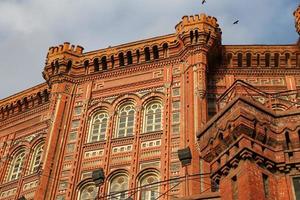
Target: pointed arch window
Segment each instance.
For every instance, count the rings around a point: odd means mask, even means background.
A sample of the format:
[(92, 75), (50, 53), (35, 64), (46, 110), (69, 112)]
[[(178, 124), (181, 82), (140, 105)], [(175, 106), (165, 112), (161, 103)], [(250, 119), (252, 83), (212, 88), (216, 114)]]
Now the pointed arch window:
[(14, 156), (9, 173), (8, 180), (9, 181), (15, 180), (19, 178), (21, 174), (23, 168), (25, 155), (25, 151), (24, 149), (20, 151)]
[(121, 175), (117, 175), (111, 179), (109, 189), (109, 195), (110, 195), (109, 199), (120, 200), (126, 199), (127, 195), (128, 185), (128, 176), (125, 174), (119, 174)]
[(93, 184), (89, 184), (85, 186), (81, 189), (78, 200), (95, 200), (97, 196), (98, 192), (98, 188)]
[(134, 124), (135, 110), (133, 105), (131, 104), (126, 104), (120, 108), (118, 115), (118, 127), (116, 136), (117, 138), (129, 136), (133, 135)]
[(107, 113), (103, 111), (101, 111), (95, 115), (92, 120), (91, 128), (88, 140), (88, 142), (91, 142), (102, 141), (106, 139), (106, 134), (108, 121), (109, 117)]
[(34, 150), (32, 157), (30, 166), (30, 170), (29, 172), (30, 174), (35, 173), (39, 171), (42, 159), (43, 149), (44, 145), (43, 143), (36, 146), (36, 148)]
[(146, 106), (145, 115), (144, 132), (148, 132), (157, 131), (161, 130), (162, 126), (162, 106), (160, 102), (152, 102)]
[[(153, 184), (159, 181), (159, 179), (157, 175), (153, 173), (148, 173), (141, 177), (140, 182), (140, 186), (142, 187), (140, 195), (141, 199), (142, 200), (155, 200), (158, 198), (159, 194), (159, 185)], [(150, 186), (147, 186), (148, 185)]]

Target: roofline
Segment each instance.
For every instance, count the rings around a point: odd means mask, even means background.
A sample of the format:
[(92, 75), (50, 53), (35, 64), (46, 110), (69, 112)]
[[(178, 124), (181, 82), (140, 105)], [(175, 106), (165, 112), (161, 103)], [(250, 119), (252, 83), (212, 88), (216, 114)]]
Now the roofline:
[(41, 83), (32, 87), (29, 88), (16, 93), (2, 99), (0, 99), (0, 105), (5, 102), (10, 100), (18, 96), (22, 96), (24, 93), (24, 95), (30, 91), (37, 90), (35, 89), (41, 88), (48, 85), (46, 84), (48, 83), (44, 82), (42, 83)]
[(291, 115), (300, 114), (300, 110), (292, 111), (283, 111), (279, 113), (276, 112), (258, 103), (248, 99), (247, 97), (241, 96), (237, 96), (220, 111), (212, 118), (206, 123), (206, 126), (199, 131), (196, 136), (199, 139), (203, 134), (205, 132), (214, 125), (216, 121), (217, 121), (230, 109), (239, 101), (241, 101), (254, 107), (257, 109), (262, 111), (274, 117), (275, 118), (283, 117), (289, 115)]

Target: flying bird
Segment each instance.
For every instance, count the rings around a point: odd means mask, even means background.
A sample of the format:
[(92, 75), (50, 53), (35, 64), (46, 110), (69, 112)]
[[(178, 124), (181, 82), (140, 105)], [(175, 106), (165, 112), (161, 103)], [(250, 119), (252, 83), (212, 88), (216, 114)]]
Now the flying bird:
[(202, 4), (206, 3), (206, 0), (202, 0)]
[(233, 24), (238, 24), (239, 22), (239, 20), (235, 20), (237, 21), (233, 22)]

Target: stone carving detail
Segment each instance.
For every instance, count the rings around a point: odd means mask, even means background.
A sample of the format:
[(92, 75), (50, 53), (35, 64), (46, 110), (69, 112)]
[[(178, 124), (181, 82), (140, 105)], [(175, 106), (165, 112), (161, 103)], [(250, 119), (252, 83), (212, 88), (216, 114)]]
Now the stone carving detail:
[(163, 76), (163, 70), (161, 70), (153, 72), (153, 78), (159, 78)]
[(284, 78), (280, 77), (277, 77), (273, 78), (247, 78), (243, 79), (239, 78), (239, 80), (242, 80), (254, 86), (285, 86), (286, 84), (286, 82)]

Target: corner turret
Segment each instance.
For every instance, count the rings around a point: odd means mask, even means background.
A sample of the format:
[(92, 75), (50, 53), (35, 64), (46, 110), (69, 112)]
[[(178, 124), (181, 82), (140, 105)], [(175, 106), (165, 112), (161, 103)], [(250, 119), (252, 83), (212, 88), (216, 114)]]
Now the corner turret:
[(58, 46), (50, 47), (48, 52), (47, 54), (45, 66), (43, 74), (44, 79), (49, 82), (50, 77), (51, 77), (57, 74), (69, 74), (73, 66), (79, 59), (83, 52), (84, 48), (78, 45), (77, 46), (73, 45), (70, 45), (70, 43), (66, 42), (63, 44)]
[(221, 44), (221, 30), (218, 25), (217, 20), (215, 17), (208, 16), (204, 14), (199, 14), (201, 15), (187, 16), (182, 17), (182, 21), (178, 23), (175, 27), (178, 38), (183, 42), (184, 46), (192, 45), (196, 44), (199, 45), (203, 45), (208, 48), (212, 47), (216, 44)]

